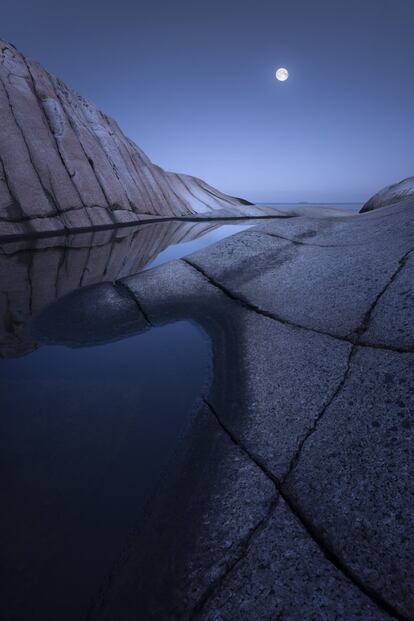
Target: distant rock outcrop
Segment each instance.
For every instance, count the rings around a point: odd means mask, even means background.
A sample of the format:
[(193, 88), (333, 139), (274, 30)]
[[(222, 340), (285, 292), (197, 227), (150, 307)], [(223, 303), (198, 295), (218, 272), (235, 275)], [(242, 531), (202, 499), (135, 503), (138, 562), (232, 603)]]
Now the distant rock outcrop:
[(362, 213), (397, 203), (410, 197), (414, 197), (414, 177), (409, 177), (397, 183), (387, 186), (374, 195), (365, 203), (360, 211)]
[[(133, 141), (125, 136), (115, 121), (104, 114), (93, 104), (68, 87), (60, 80), (46, 71), (36, 62), (27, 58), (12, 45), (0, 40), (0, 236), (17, 234), (80, 229), (133, 222), (152, 217), (208, 217), (212, 211), (218, 215), (248, 215), (247, 201), (225, 195), (195, 177), (167, 172), (152, 163)], [(259, 215), (260, 208), (252, 207), (252, 215)]]

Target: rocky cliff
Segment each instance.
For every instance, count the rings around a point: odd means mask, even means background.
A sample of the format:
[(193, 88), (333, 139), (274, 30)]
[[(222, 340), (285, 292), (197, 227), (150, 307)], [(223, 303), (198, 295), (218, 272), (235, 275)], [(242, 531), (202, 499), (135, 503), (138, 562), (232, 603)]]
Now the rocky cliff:
[[(248, 202), (225, 195), (195, 177), (167, 172), (152, 163), (139, 147), (123, 133), (115, 121), (104, 114), (98, 108), (41, 67), (37, 62), (27, 58), (12, 45), (0, 40), (0, 236), (17, 234), (80, 229), (121, 224), (156, 217), (200, 217), (237, 215), (249, 213)], [(260, 208), (252, 208), (252, 214), (259, 215)]]
[(414, 177), (409, 177), (399, 182), (385, 187), (374, 195), (365, 203), (360, 211), (362, 213), (386, 206), (392, 205), (406, 199), (414, 197)]

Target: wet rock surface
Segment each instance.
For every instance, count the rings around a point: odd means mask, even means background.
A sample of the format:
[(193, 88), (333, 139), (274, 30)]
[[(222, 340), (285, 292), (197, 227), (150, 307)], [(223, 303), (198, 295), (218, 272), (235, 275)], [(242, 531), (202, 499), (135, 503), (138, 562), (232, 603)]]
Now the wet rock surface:
[[(204, 619), (208, 620), (259, 619), (412, 619), (414, 583), (411, 560), (414, 556), (412, 512), (414, 463), (412, 450), (414, 341), (408, 320), (413, 283), (411, 277), (414, 236), (411, 205), (401, 205), (343, 219), (296, 218), (262, 225), (179, 261), (121, 280), (137, 304), (136, 314), (147, 319), (136, 331), (187, 318), (197, 323), (211, 338), (214, 357), (214, 376), (202, 410), (195, 419), (148, 510), (148, 524), (134, 536), (92, 606), (92, 619)], [(100, 316), (101, 340), (112, 338), (119, 300), (107, 291), (120, 292), (116, 284), (95, 286), (93, 316)], [(66, 308), (64, 297), (48, 309), (48, 324), (35, 323), (38, 339), (65, 340), (58, 327)], [(87, 290), (78, 292), (78, 302), (90, 295)]]

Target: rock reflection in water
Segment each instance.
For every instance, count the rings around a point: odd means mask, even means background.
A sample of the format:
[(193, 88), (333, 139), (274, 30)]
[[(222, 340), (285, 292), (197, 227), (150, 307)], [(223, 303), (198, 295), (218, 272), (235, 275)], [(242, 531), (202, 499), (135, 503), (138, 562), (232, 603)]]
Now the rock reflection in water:
[(14, 357), (27, 354), (36, 349), (39, 343), (29, 334), (30, 320), (48, 304), (72, 291), (85, 286), (105, 281), (112, 281), (138, 272), (156, 260), (162, 252), (170, 246), (200, 240), (210, 233), (215, 232), (219, 238), (243, 226), (225, 225), (221, 223), (181, 222), (172, 221), (142, 225), (132, 228), (126, 228), (65, 236), (23, 240), (0, 245), (0, 357)]

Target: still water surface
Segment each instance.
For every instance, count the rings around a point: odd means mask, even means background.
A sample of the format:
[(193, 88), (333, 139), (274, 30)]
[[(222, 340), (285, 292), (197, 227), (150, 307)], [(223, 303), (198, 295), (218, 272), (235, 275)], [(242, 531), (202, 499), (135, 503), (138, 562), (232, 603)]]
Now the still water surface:
[[(121, 553), (129, 533), (138, 526), (145, 506), (194, 411), (207, 387), (210, 361), (209, 342), (200, 329), (188, 322), (178, 322), (104, 346), (73, 349), (57, 346), (40, 348), (28, 356), (3, 362), (0, 389), (2, 405), (0, 423), (2, 511), (0, 521), (2, 560), (4, 564), (7, 608), (18, 611), (17, 619), (80, 619)], [(39, 611), (39, 616), (30, 614), (31, 609)]]

